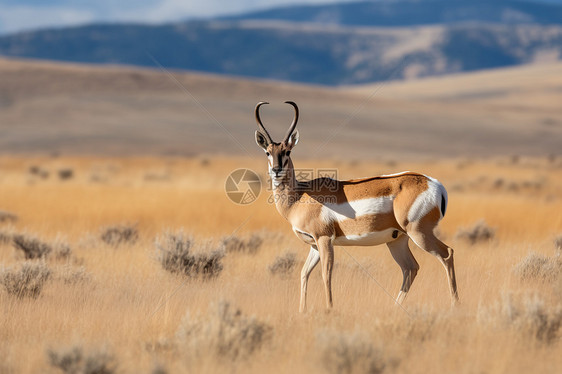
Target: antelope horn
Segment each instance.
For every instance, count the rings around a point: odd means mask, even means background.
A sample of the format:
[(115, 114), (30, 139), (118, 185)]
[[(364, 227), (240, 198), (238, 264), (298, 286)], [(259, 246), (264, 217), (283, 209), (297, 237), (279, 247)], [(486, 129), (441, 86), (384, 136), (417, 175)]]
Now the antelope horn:
[(272, 139), (268, 132), (265, 128), (260, 118), (259, 110), (260, 106), (264, 105), (265, 104), (270, 104), (267, 102), (260, 102), (256, 105), (255, 110), (255, 115), (256, 121), (259, 127), (263, 132), (266, 137), (267, 137), (269, 142), (272, 143), (273, 143)]
[(285, 103), (292, 105), (294, 108), (295, 113), (294, 116), (292, 123), (285, 137), (284, 141), (285, 143), (287, 142), (294, 131), (299, 117), (299, 111), (298, 107), (296, 103), (292, 101), (285, 101)]

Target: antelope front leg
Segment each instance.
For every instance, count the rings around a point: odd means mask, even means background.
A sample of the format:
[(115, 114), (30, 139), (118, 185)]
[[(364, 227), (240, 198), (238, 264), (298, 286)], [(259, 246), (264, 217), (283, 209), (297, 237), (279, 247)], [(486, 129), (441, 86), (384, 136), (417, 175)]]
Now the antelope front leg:
[(310, 249), (308, 257), (302, 269), (301, 274), (301, 286), (300, 309), (301, 314), (306, 311), (307, 287), (309, 276), (311, 272), (319, 262), (320, 256), (317, 248), (314, 244)]
[(328, 309), (331, 309), (333, 305), (332, 297), (331, 282), (333, 265), (334, 257), (334, 251), (332, 241), (330, 237), (324, 236), (317, 239), (317, 246), (319, 251), (320, 259), (322, 266), (322, 275), (324, 283), (326, 296), (326, 304)]

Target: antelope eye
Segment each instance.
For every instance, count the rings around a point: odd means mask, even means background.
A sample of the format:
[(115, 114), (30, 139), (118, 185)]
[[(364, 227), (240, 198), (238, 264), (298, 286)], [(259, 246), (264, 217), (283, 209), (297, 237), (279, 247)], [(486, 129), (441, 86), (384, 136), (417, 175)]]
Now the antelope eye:
[(286, 154), (286, 156), (290, 156), (291, 151), (287, 151)]
[(269, 158), (270, 154), (269, 151), (268, 153), (267, 151), (266, 154)]

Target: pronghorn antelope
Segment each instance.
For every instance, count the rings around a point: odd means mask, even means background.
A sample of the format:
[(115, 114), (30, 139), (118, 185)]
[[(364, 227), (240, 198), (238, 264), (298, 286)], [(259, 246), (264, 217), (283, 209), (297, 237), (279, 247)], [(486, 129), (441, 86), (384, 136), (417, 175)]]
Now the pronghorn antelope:
[(402, 304), (420, 267), (408, 247), (409, 238), (422, 249), (436, 256), (446, 270), (453, 304), (457, 302), (458, 298), (452, 249), (438, 239), (434, 234), (434, 229), (445, 213), (447, 204), (447, 193), (443, 185), (435, 179), (418, 173), (408, 172), (343, 181), (320, 178), (305, 182), (297, 180), (290, 153), (299, 141), (299, 132), (295, 130), (299, 114), (298, 106), (293, 102), (285, 101), (294, 107), (294, 119), (282, 142), (274, 142), (262, 123), (259, 112), (261, 106), (269, 103), (260, 101), (255, 108), (255, 117), (259, 128), (255, 134), (256, 143), (267, 153), (274, 200), (278, 211), (291, 225), (296, 236), (310, 246), (310, 251), (301, 273), (301, 288), (300, 311), (306, 311), (307, 285), (310, 273), (320, 260), (327, 307), (332, 308), (331, 280), (334, 257), (334, 245), (372, 246), (386, 243), (393, 257), (403, 271), (403, 282), (395, 302)]

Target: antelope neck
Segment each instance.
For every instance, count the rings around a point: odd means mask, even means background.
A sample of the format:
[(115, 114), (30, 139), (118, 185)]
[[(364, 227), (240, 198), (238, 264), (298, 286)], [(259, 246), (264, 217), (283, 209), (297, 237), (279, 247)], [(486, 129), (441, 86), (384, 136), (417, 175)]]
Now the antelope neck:
[(280, 183), (276, 185), (272, 180), (273, 195), (275, 204), (278, 211), (284, 218), (288, 218), (290, 210), (299, 199), (300, 195), (296, 188), (298, 181), (297, 181), (292, 160), (289, 160), (287, 167), (287, 171)]

